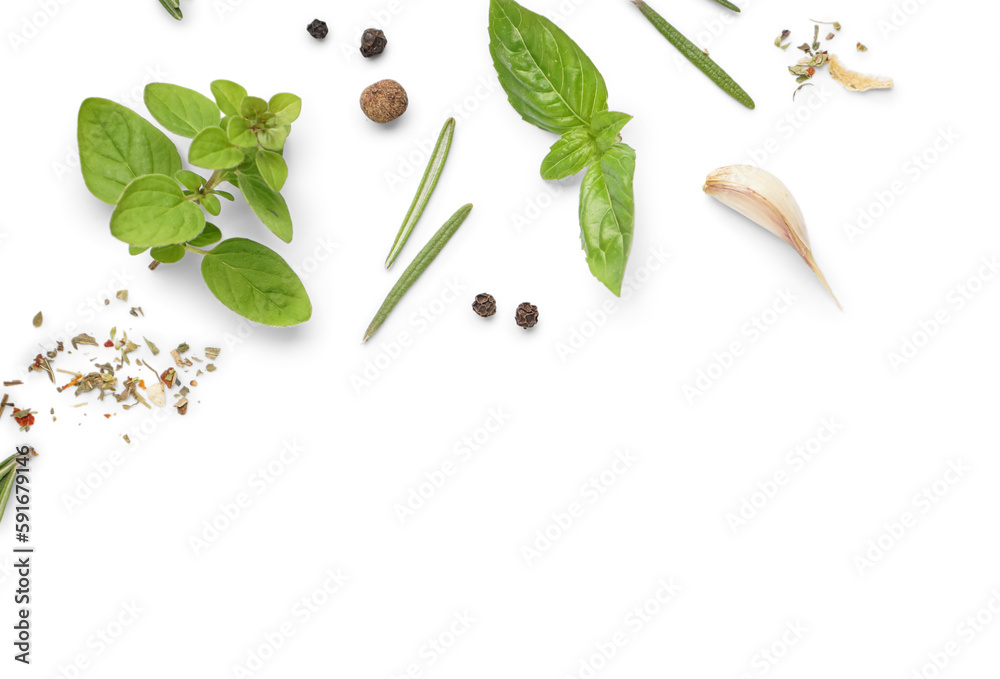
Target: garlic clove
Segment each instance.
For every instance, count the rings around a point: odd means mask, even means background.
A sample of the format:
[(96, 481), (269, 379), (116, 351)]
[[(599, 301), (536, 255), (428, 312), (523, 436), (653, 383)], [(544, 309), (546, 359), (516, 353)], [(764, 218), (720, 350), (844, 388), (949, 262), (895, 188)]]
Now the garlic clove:
[(748, 165), (735, 165), (718, 168), (709, 174), (703, 187), (704, 192), (763, 227), (792, 246), (810, 267), (837, 304), (842, 309), (828, 282), (816, 263), (811, 252), (805, 221), (800, 208), (788, 189), (776, 176), (762, 169)]

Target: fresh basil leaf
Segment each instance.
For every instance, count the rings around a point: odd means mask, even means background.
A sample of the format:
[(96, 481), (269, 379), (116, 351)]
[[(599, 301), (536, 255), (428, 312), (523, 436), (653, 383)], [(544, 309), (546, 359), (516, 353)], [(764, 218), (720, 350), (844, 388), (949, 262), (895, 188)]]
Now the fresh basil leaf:
[(268, 111), (268, 103), (260, 98), (252, 96), (245, 96), (239, 106), (239, 115), (251, 119), (256, 119)]
[(227, 307), (249, 320), (272, 326), (291, 326), (307, 321), (311, 317), (312, 307), (307, 293), (299, 278), (288, 264), (275, 252), (256, 242), (242, 238), (233, 238), (222, 242), (204, 257), (201, 269), (206, 283), (215, 296)]
[(616, 142), (620, 141), (618, 137), (622, 129), (634, 116), (618, 112), (606, 111), (595, 114), (592, 123), (592, 127), (598, 146), (599, 152), (602, 154), (612, 147)]
[(204, 185), (206, 180), (196, 173), (186, 170), (180, 170), (174, 174), (174, 178), (187, 189), (193, 192), (197, 191)]
[(218, 106), (225, 115), (230, 116), (234, 116), (239, 115), (240, 104), (247, 95), (247, 91), (241, 86), (233, 82), (226, 80), (217, 80), (212, 82), (210, 88)]
[(202, 232), (205, 222), (204, 213), (196, 204), (185, 199), (181, 189), (172, 177), (154, 174), (136, 178), (124, 190), (111, 217), (111, 233), (117, 238), (131, 245), (142, 247), (154, 247), (185, 242)]
[(209, 169), (226, 169), (235, 167), (243, 161), (244, 157), (243, 151), (231, 144), (226, 134), (221, 128), (210, 127), (202, 130), (195, 137), (190, 146), (189, 153), (189, 162), (194, 165)]
[(290, 129), (289, 125), (284, 125), (265, 129), (258, 133), (257, 138), (261, 146), (272, 151), (282, 151)]
[(292, 221), (286, 204), (282, 196), (271, 188), (259, 174), (241, 171), (237, 173), (238, 186), (248, 205), (263, 223), (277, 236), (286, 243), (292, 241)]
[(633, 235), (634, 211), (633, 179), (635, 167), (635, 150), (622, 143), (616, 143), (595, 163), (589, 168), (581, 184), (580, 217), (583, 247), (591, 272), (616, 295), (620, 295)]
[(543, 129), (560, 134), (572, 128), (590, 125), (594, 114), (607, 109), (607, 88), (602, 75), (575, 42), (547, 18), (531, 12), (512, 0), (491, 0), (489, 14), (490, 53), (501, 84), (515, 110), (526, 120)]
[(218, 216), (221, 211), (221, 204), (218, 198), (212, 194), (208, 194), (200, 197), (200, 202), (205, 211), (214, 216)]
[(205, 227), (201, 234), (200, 234), (188, 242), (188, 244), (194, 247), (201, 247), (213, 244), (221, 240), (221, 231), (213, 223), (206, 223)]
[(175, 85), (163, 83), (150, 83), (144, 89), (144, 101), (152, 116), (165, 128), (171, 132), (191, 139), (204, 128), (219, 125), (221, 115), (218, 106), (205, 96), (193, 90)]
[(154, 248), (150, 251), (151, 257), (158, 262), (169, 264), (178, 262), (185, 256), (185, 250), (183, 245), (177, 244)]
[(291, 124), (300, 116), (302, 102), (300, 98), (294, 94), (286, 93), (280, 93), (273, 96), (268, 104), (268, 112), (273, 113), (276, 124), (281, 125)]
[(543, 160), (541, 167), (541, 175), (544, 180), (557, 180), (577, 174), (600, 157), (594, 137), (588, 129), (579, 128), (565, 132), (552, 146), (550, 152)]
[(78, 141), (81, 169), (86, 186), (93, 195), (104, 202), (114, 205), (127, 185), (138, 176), (149, 174), (174, 175), (181, 167), (181, 158), (175, 146), (166, 135), (140, 116), (124, 106), (105, 99), (88, 98), (81, 105), (78, 118)]
[(267, 150), (262, 150), (257, 155), (256, 162), (260, 174), (267, 184), (271, 188), (275, 191), (280, 191), (287, 179), (288, 172), (287, 165), (281, 155)]
[(227, 130), (228, 140), (234, 145), (243, 148), (257, 147), (257, 137), (251, 129), (251, 122), (241, 116), (230, 118)]
[(144, 247), (129, 245), (128, 247), (130, 255), (135, 256), (139, 255), (148, 250), (148, 247)]

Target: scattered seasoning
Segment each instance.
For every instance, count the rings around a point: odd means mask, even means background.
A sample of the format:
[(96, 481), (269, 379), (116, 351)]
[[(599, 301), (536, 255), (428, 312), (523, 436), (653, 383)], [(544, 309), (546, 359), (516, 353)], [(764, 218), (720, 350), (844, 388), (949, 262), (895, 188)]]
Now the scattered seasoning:
[(782, 31), (780, 35), (775, 39), (774, 44), (777, 48), (778, 47), (783, 50), (787, 50), (790, 44), (791, 43), (785, 42), (790, 35), (790, 30), (786, 30), (788, 29)]
[(176, 370), (171, 367), (164, 371), (160, 376), (160, 380), (164, 383), (167, 388), (171, 388), (174, 386), (177, 376)]
[(793, 93), (793, 102), (794, 102), (797, 95), (800, 90), (807, 86), (813, 86), (814, 84), (810, 82), (804, 82), (803, 84), (799, 85)]
[(433, 192), (440, 177), (447, 159), (455, 130), (456, 123), (454, 118), (449, 118), (445, 123), (440, 133), (419, 186), (385, 262), (385, 268), (390, 268), (406, 243), (409, 236), (419, 220)]
[(693, 64), (709, 77), (721, 89), (748, 108), (753, 109), (755, 105), (751, 97), (718, 65), (642, 0), (632, 0), (633, 3), (659, 32)]
[(1, 417), (9, 402), (9, 396), (5, 393), (0, 401), (0, 415)]
[(6, 387), (22, 385), (23, 383), (22, 381), (18, 380), (15, 380), (11, 381), (4, 381), (2, 385)]
[(124, 433), (123, 438), (127, 445), (131, 443), (131, 441), (128, 435)]
[(31, 426), (35, 424), (35, 412), (25, 409), (21, 410), (15, 410), (12, 415), (16, 422), (19, 426), (21, 431), (28, 432)]
[(210, 373), (216, 371), (217, 367), (213, 364), (208, 364), (206, 367), (206, 371)]
[(216, 360), (221, 351), (221, 348), (207, 347), (205, 349), (205, 354), (208, 359), (212, 360)]
[(130, 310), (129, 314), (135, 317), (139, 317), (140, 315), (144, 316), (144, 314), (141, 307), (134, 307)]
[(868, 50), (867, 46), (866, 46), (860, 42), (857, 42), (856, 48), (858, 52), (867, 52)]
[(185, 358), (183, 359), (181, 358), (179, 350), (175, 349), (170, 352), (174, 360), (177, 367), (189, 367), (193, 365), (191, 361)]
[(35, 358), (33, 362), (29, 367), (29, 371), (43, 371), (47, 372), (53, 384), (55, 382), (54, 373), (47, 358), (42, 356), (42, 354), (38, 354)]
[(314, 39), (321, 40), (326, 38), (329, 32), (326, 22), (315, 18), (307, 27), (307, 31)]
[(835, 33), (830, 32), (826, 37), (826, 40), (829, 41), (834, 39), (835, 37)]
[(186, 353), (190, 348), (188, 344), (186, 343), (182, 343), (178, 345), (177, 350), (180, 353)]
[(436, 232), (403, 273), (390, 291), (380, 308), (376, 313), (364, 335), (362, 342), (367, 342), (385, 321), (389, 314), (407, 291), (427, 268), (469, 215), (472, 209), (472, 204), (466, 204), (453, 214), (445, 224)]
[(128, 290), (120, 290), (116, 292), (116, 298), (123, 301), (127, 302), (128, 298)]
[[(192, 387), (196, 387), (198, 386), (198, 382), (196, 380), (192, 380), (191, 379), (190, 384)], [(199, 374), (201, 374), (200, 372), (199, 370)]]
[(85, 333), (81, 333), (72, 339), (71, 342), (74, 349), (77, 349), (80, 344), (86, 345), (97, 346), (95, 338)]
[(187, 411), (189, 401), (185, 398), (181, 398), (183, 399), (174, 406), (176, 408), (179, 415), (185, 415)]
[(360, 105), (362, 110), (369, 119), (377, 123), (384, 124), (396, 119), (406, 112), (408, 105), (408, 97), (403, 87), (396, 81), (389, 79), (385, 79), (368, 86), (362, 93), (360, 99)]
[(387, 45), (387, 41), (383, 31), (379, 29), (371, 28), (365, 30), (362, 34), (360, 52), (366, 59), (382, 53)]
[(492, 316), (496, 313), (496, 302), (494, 297), (487, 293), (480, 293), (475, 298), (472, 307), (476, 314), (484, 318)]
[(151, 352), (153, 356), (158, 355), (160, 351), (154, 343), (148, 339), (144, 337), (144, 340)]
[(519, 304), (515, 312), (515, 321), (518, 326), (524, 329), (529, 329), (533, 327), (537, 324), (539, 316), (537, 307), (527, 302)]
[(114, 347), (114, 342), (110, 339), (105, 342), (104, 346), (109, 348)]
[(835, 31), (839, 31), (843, 28), (840, 23), (835, 21), (833, 22), (826, 22), (811, 20), (810, 18), (811, 23), (823, 25), (831, 25)]
[(43, 321), (43, 315), (40, 310), (33, 318), (33, 325), (36, 329), (41, 326)]

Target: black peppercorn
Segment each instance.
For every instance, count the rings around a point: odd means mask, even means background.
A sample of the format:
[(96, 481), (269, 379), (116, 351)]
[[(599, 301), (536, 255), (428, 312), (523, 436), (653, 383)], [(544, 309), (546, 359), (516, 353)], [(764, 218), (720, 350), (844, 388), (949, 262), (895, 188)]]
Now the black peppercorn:
[(316, 19), (307, 26), (307, 31), (314, 39), (324, 39), (328, 34), (328, 26), (323, 20)]
[(484, 318), (492, 316), (496, 313), (496, 302), (494, 297), (487, 293), (481, 293), (475, 297), (472, 307), (476, 314)]
[(365, 58), (369, 58), (383, 52), (387, 44), (386, 38), (382, 30), (370, 28), (365, 30), (362, 36), (360, 51)]
[(515, 320), (518, 326), (524, 329), (532, 328), (538, 321), (539, 316), (537, 307), (527, 302), (518, 305), (515, 314)]

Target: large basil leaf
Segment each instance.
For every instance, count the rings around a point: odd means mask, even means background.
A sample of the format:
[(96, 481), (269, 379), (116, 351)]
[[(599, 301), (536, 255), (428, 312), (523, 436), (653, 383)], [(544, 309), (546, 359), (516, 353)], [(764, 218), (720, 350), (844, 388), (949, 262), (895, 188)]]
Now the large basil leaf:
[(181, 158), (175, 146), (166, 135), (140, 116), (122, 105), (102, 98), (88, 98), (82, 103), (78, 117), (78, 144), (82, 173), (87, 187), (95, 197), (112, 205), (116, 204), (126, 186), (137, 177), (148, 174), (163, 174), (172, 176), (181, 169)]
[(286, 243), (292, 240), (293, 232), (292, 221), (286, 203), (280, 193), (272, 189), (253, 167), (245, 172), (241, 170), (236, 175), (235, 180), (247, 204), (264, 224), (277, 236)]
[(605, 111), (595, 114), (592, 121), (592, 128), (600, 153), (604, 153), (620, 140), (619, 135), (622, 129), (634, 116), (618, 112)]
[(565, 132), (560, 139), (553, 144), (549, 153), (543, 160), (540, 171), (543, 179), (554, 180), (565, 178), (576, 174), (598, 159), (599, 155), (595, 140), (589, 129), (579, 128)]
[(624, 143), (616, 143), (595, 163), (588, 170), (581, 185), (580, 218), (583, 247), (591, 272), (616, 295), (620, 295), (625, 269), (631, 246), (634, 222), (633, 178), (635, 167), (635, 151)]
[(217, 105), (205, 96), (193, 90), (175, 85), (163, 83), (150, 83), (144, 89), (144, 101), (152, 116), (165, 128), (171, 132), (192, 139), (204, 128), (219, 125), (221, 113)]
[(172, 177), (154, 174), (136, 178), (124, 190), (111, 217), (111, 233), (117, 238), (133, 246), (154, 247), (185, 242), (199, 235), (205, 227), (205, 217), (201, 207), (186, 199), (180, 187)]
[(513, 0), (491, 0), (489, 14), (490, 53), (501, 84), (507, 93), (510, 103), (523, 118), (541, 128), (559, 134), (576, 127), (589, 126), (595, 112), (607, 110), (607, 89), (603, 77), (588, 57), (564, 32), (548, 19), (523, 8)]
[(253, 241), (241, 238), (233, 238), (222, 242), (204, 257), (201, 270), (208, 287), (221, 302), (241, 316), (262, 324), (274, 326), (291, 326), (310, 320), (312, 308), (308, 295), (299, 278), (287, 263), (275, 252)]

